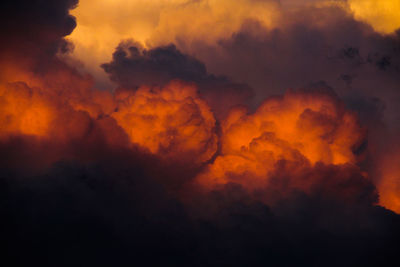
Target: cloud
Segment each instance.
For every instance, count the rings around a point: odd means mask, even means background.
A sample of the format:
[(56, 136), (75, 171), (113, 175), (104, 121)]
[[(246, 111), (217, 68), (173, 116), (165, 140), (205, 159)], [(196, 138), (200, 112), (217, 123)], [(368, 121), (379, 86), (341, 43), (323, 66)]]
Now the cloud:
[[(340, 166), (348, 164), (354, 166), (359, 161), (354, 153), (363, 142), (364, 138), (364, 130), (359, 126), (356, 115), (345, 110), (343, 105), (333, 93), (328, 89), (322, 87), (315, 89), (306, 89), (287, 92), (284, 96), (267, 98), (254, 113), (250, 113), (245, 109), (241, 108), (233, 109), (225, 121), (221, 123), (222, 132), (221, 137), (221, 151), (212, 164), (197, 178), (199, 183), (206, 188), (213, 188), (219, 185), (234, 182), (252, 190), (269, 186), (270, 180), (277, 172), (288, 172), (287, 176), (291, 177), (288, 186), (300, 186), (299, 190), (307, 191), (311, 185), (296, 176), (310, 169), (319, 164)], [(280, 193), (284, 194), (283, 188)], [(316, 177), (323, 176), (317, 174)]]
[[(137, 20), (148, 17), (150, 28), (156, 26), (147, 44), (123, 41), (119, 37), (130, 31), (123, 14), (129, 14), (130, 6), (121, 6), (121, 2), (91, 4), (82, 2), (98, 20), (98, 28), (108, 29), (106, 15), (121, 18), (112, 29), (124, 26), (120, 32), (112, 35), (114, 46), (120, 43), (109, 62), (102, 66), (119, 87), (101, 91), (94, 87), (96, 78), (82, 73), (66, 54), (71, 48), (64, 38), (76, 25), (69, 13), (77, 1), (23, 1), (5, 2), (0, 20), (5, 41), (0, 44), (0, 200), (0, 233), (6, 248), (1, 257), (2, 265), (21, 266), (31, 265), (50, 266), (130, 266), (135, 265), (164, 266), (336, 266), (340, 265), (389, 266), (396, 262), (400, 235), (396, 181), (397, 145), (395, 132), (398, 96), (398, 34), (382, 35), (367, 24), (354, 19), (347, 4), (316, 3), (294, 7), (287, 1), (169, 1), (139, 2), (148, 11)], [(78, 17), (84, 27), (91, 17)], [(121, 12), (105, 8), (118, 6)], [(248, 103), (253, 92), (255, 96), (253, 103)]]
[(0, 47), (1, 55), (1, 59), (9, 57), (10, 53), (14, 56), (18, 55), (13, 51), (24, 53), (26, 58), (32, 55), (49, 57), (57, 52), (59, 48), (65, 46), (62, 37), (70, 34), (76, 26), (75, 18), (69, 14), (69, 10), (75, 7), (78, 2), (77, 0), (47, 1), (43, 1), (39, 3), (35, 1), (21, 1), (23, 0), (11, 1), (7, 0), (1, 4), (1, 15), (0, 24), (2, 25), (0, 33), (3, 40)]
[(399, 57), (397, 49), (399, 39), (396, 33), (385, 36), (374, 32), (372, 28), (365, 24), (355, 20), (347, 11), (339, 7), (329, 7), (311, 7), (284, 11), (278, 25), (271, 28), (265, 27), (257, 21), (249, 21), (242, 24), (242, 28), (230, 37), (224, 38), (214, 45), (208, 45), (200, 40), (187, 44), (185, 38), (181, 38), (183, 44), (178, 43), (178, 48), (187, 53), (195, 53), (198, 59), (204, 62), (210, 72), (233, 78), (237, 81), (246, 83), (254, 89), (259, 104), (267, 95), (284, 92), (287, 88), (296, 88), (320, 81), (324, 81), (336, 91), (343, 98), (350, 98), (357, 95), (379, 98), (386, 104), (385, 122), (392, 125), (397, 116), (398, 88)]
[(117, 82), (120, 86), (128, 88), (131, 87), (138, 87), (141, 85), (164, 85), (174, 79), (198, 82), (208, 78), (208, 74), (204, 65), (193, 57), (183, 54), (173, 45), (163, 47), (159, 47), (148, 50), (141, 47), (140, 44), (126, 42), (119, 45), (113, 55), (113, 61), (102, 65), (104, 69), (110, 76), (111, 80)]
[[(253, 201), (241, 187), (231, 186), (203, 195), (192, 194), (193, 201), (184, 205), (169, 195), (146, 174), (146, 168), (151, 168), (138, 158), (124, 161), (111, 156), (95, 164), (59, 163), (42, 175), (25, 178), (24, 183), (20, 183), (11, 175), (2, 174), (2, 201), (1, 210), (7, 219), (1, 222), (1, 232), (8, 251), (2, 259), (19, 266), (34, 262), (47, 266), (66, 266), (78, 262), (98, 266), (143, 264), (184, 266), (200, 264), (208, 266), (216, 266), (222, 264), (237, 266), (250, 263), (256, 266), (268, 264), (287, 265), (323, 264), (329, 266), (335, 266), (341, 262), (362, 263), (366, 266), (387, 265), (396, 258), (395, 246), (398, 235), (396, 227), (399, 217), (379, 207), (371, 207), (364, 202), (343, 204), (335, 201), (335, 194), (324, 192), (316, 193), (310, 196), (293, 194), (273, 209), (259, 202)], [(340, 192), (349, 186), (342, 183)]]
[(217, 137), (215, 129), (216, 123), (214, 116), (206, 102), (201, 99), (198, 95), (195, 87), (190, 86), (177, 82), (173, 82), (163, 88), (140, 87), (136, 92), (125, 90), (120, 90), (116, 93), (117, 111), (111, 114), (111, 115), (129, 136), (132, 142), (149, 150), (150, 152), (166, 158), (170, 160), (184, 161), (188, 163), (201, 163), (210, 160), (217, 150)]
[(218, 117), (222, 117), (226, 115), (230, 107), (240, 104), (246, 104), (251, 98), (252, 94), (252, 90), (248, 85), (233, 82), (225, 76), (216, 76), (209, 73), (203, 63), (190, 55), (184, 54), (173, 45), (162, 46), (149, 49), (144, 49), (140, 44), (129, 41), (120, 43), (113, 55), (113, 60), (109, 63), (102, 64), (102, 68), (109, 74), (112, 81), (116, 82), (118, 86), (124, 89), (136, 90), (139, 86), (164, 86), (172, 81), (177, 79), (183, 81), (196, 84), (200, 94), (206, 100)]

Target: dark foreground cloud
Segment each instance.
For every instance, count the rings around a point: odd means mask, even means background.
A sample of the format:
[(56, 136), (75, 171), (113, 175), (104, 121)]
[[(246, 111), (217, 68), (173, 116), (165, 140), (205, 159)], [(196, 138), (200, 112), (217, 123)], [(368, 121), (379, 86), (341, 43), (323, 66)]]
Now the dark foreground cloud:
[[(133, 266), (140, 265), (165, 266), (266, 266), (396, 266), (399, 232), (399, 216), (380, 207), (372, 206), (369, 201), (343, 203), (332, 194), (317, 190), (310, 194), (292, 193), (272, 208), (255, 200), (240, 185), (230, 184), (223, 188), (206, 194), (192, 193), (190, 199), (183, 202), (169, 194), (165, 187), (155, 182), (140, 160), (122, 162), (119, 158), (105, 158), (93, 164), (83, 164), (76, 162), (61, 162), (56, 164), (44, 174), (36, 175), (15, 176), (12, 171), (1, 170), (1, 233), (6, 249), (2, 251), (2, 261), (9, 266), (24, 266), (37, 263), (42, 266)], [(371, 191), (367, 187), (341, 184), (339, 191), (352, 187), (351, 192), (364, 192), (367, 198)]]

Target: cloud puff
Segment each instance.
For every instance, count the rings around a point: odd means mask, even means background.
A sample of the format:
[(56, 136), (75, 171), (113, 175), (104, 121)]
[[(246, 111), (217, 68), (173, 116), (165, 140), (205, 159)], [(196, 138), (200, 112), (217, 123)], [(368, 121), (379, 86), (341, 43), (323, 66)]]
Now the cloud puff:
[[(356, 115), (345, 110), (343, 105), (333, 93), (327, 89), (323, 88), (319, 90), (314, 89), (290, 91), (281, 97), (272, 97), (264, 101), (255, 112), (249, 114), (247, 110), (242, 108), (233, 109), (226, 120), (222, 122), (221, 147), (220, 154), (204, 173), (198, 177), (199, 183), (208, 188), (231, 182), (238, 183), (253, 190), (261, 187), (268, 186), (270, 179), (278, 169), (290, 173), (292, 177), (290, 184), (297, 186), (303, 183), (296, 181), (298, 175), (318, 163), (329, 165), (354, 165), (358, 162), (354, 152), (363, 143), (364, 130), (359, 126)], [(303, 187), (309, 187), (304, 182)]]
[(147, 149), (152, 153), (159, 155), (166, 158), (181, 161), (201, 163), (210, 160), (217, 150), (217, 137), (215, 129), (216, 123), (215, 119), (207, 104), (198, 95), (195, 87), (178, 82), (173, 82), (163, 88), (140, 87), (137, 91), (124, 90), (120, 90), (116, 93), (117, 111), (111, 115), (126, 132), (129, 136), (132, 142)]
[(216, 76), (208, 73), (204, 64), (196, 58), (181, 52), (173, 45), (162, 46), (149, 49), (142, 48), (140, 44), (130, 41), (120, 43), (113, 55), (113, 60), (109, 63), (102, 64), (102, 68), (109, 74), (111, 80), (117, 83), (118, 87), (134, 90), (141, 86), (163, 86), (172, 81), (177, 79), (191, 83), (195, 83), (201, 96), (207, 101), (218, 118), (226, 116), (228, 109), (235, 105), (248, 103), (253, 94), (252, 90), (248, 85), (233, 82), (225, 76)]

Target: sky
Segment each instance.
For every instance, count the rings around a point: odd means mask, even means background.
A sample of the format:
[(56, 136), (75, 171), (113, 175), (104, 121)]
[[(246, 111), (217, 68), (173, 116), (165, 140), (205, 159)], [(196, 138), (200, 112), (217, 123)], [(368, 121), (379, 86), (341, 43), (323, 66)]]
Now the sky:
[(0, 233), (6, 248), (1, 253), (0, 262), (7, 266), (397, 266), (400, 235), (400, 3), (396, 0), (119, 0), (44, 0), (40, 1), (6, 0), (0, 7), (0, 153)]

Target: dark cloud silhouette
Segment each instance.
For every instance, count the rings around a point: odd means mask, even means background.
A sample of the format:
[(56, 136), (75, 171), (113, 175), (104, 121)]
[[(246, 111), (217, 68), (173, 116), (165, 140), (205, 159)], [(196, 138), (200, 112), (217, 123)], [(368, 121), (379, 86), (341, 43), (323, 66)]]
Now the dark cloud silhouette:
[(2, 26), (0, 32), (2, 39), (0, 46), (1, 57), (9, 57), (10, 53), (16, 55), (20, 52), (24, 57), (37, 56), (50, 56), (55, 54), (59, 49), (64, 50), (67, 48), (65, 41), (61, 39), (72, 32), (76, 25), (75, 18), (69, 15), (69, 10), (77, 5), (78, 0), (64, 0), (60, 1), (48, 0), (43, 1), (5, 0), (0, 5), (0, 23)]
[(2, 71), (0, 74), (0, 83), (17, 82), (28, 82), (29, 86), (48, 87), (56, 88), (60, 91), (71, 91), (71, 88), (84, 87), (88, 88), (92, 87), (92, 78), (81, 74), (73, 67), (69, 64), (63, 61), (62, 58), (73, 49), (73, 44), (63, 38), (70, 34), (76, 26), (76, 19), (68, 12), (77, 6), (79, 0), (35, 0), (31, 1), (19, 0), (13, 1), (7, 0), (0, 3), (0, 34), (2, 42), (0, 44), (0, 67)]
[[(256, 200), (238, 185), (232, 184), (207, 194), (191, 193), (191, 199), (183, 203), (169, 194), (163, 186), (153, 180), (141, 161), (115, 159), (106, 157), (95, 164), (83, 164), (75, 162), (61, 162), (55, 165), (44, 174), (15, 177), (11, 172), (1, 171), (1, 211), (6, 219), (1, 221), (1, 232), (6, 249), (1, 259), (12, 266), (24, 266), (28, 264), (39, 264), (43, 266), (69, 266), (73, 264), (80, 266), (126, 266), (148, 264), (155, 266), (241, 266), (249, 264), (256, 266), (286, 266), (299, 265), (336, 266), (344, 263), (348, 266), (360, 265), (367, 266), (396, 266), (399, 216), (380, 207), (375, 207), (368, 201), (342, 203), (334, 194), (348, 190), (369, 195), (370, 189), (351, 183), (339, 183), (336, 193), (330, 194), (330, 187), (322, 182), (312, 194), (292, 193), (271, 208)], [(328, 167), (326, 171), (326, 182), (333, 178)]]
[(125, 87), (138, 87), (143, 84), (150, 85), (163, 85), (174, 79), (179, 79), (187, 81), (199, 82), (207, 79), (209, 75), (206, 70), (205, 65), (193, 57), (183, 54), (172, 44), (164, 47), (160, 47), (148, 50), (143, 48), (138, 44), (128, 41), (120, 44), (117, 48), (113, 55), (113, 61), (102, 65), (105, 71), (110, 74), (110, 79)]
[(176, 79), (196, 84), (201, 94), (209, 103), (218, 116), (224, 116), (229, 108), (235, 105), (248, 103), (253, 94), (251, 88), (245, 84), (234, 83), (225, 76), (216, 76), (208, 73), (204, 64), (196, 58), (181, 52), (172, 44), (166, 46), (156, 47), (148, 50), (143, 48), (138, 44), (132, 41), (125, 41), (119, 45), (113, 55), (113, 60), (109, 63), (102, 64), (103, 69), (110, 75), (110, 79), (115, 82), (124, 89), (135, 89), (142, 85), (153, 86), (162, 86)]

